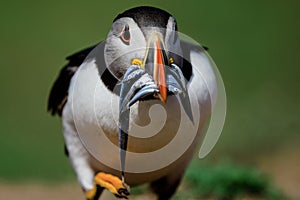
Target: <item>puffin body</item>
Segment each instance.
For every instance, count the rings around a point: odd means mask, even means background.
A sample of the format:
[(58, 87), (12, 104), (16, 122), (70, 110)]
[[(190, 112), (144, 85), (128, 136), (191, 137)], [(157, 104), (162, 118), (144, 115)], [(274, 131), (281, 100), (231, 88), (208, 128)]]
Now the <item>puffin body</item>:
[[(138, 100), (130, 106), (125, 177), (126, 183), (130, 185), (137, 185), (145, 183), (150, 183), (153, 190), (161, 200), (168, 199), (174, 194), (200, 140), (205, 124), (209, 118), (211, 110), (216, 94), (216, 84), (210, 61), (203, 48), (180, 40), (177, 34), (177, 25), (175, 19), (168, 13), (159, 9), (150, 7), (138, 7), (129, 10), (117, 16), (105, 41), (68, 57), (69, 63), (63, 68), (50, 93), (48, 108), (54, 114), (61, 114), (66, 148), (71, 163), (76, 173), (79, 182), (86, 194), (86, 199), (98, 199), (103, 189), (107, 188), (118, 197), (127, 198), (126, 188), (120, 187), (114, 193), (114, 187), (106, 186), (108, 182), (114, 186), (119, 184), (114, 184), (115, 177), (120, 178), (119, 131), (120, 120), (119, 115), (121, 108), (119, 107), (121, 86), (125, 73), (131, 65), (136, 65), (137, 70), (127, 76), (133, 79), (139, 73), (152, 78), (150, 82), (156, 86), (153, 93), (139, 96)], [(180, 70), (178, 77), (184, 77), (185, 81), (179, 83), (173, 77), (168, 75), (168, 69), (155, 64), (161, 60), (174, 65), (176, 70)], [(142, 75), (132, 87), (131, 99), (140, 92), (147, 92), (148, 83)], [(186, 96), (181, 98), (174, 94), (176, 83), (186, 88)], [(182, 98), (189, 98), (190, 110), (185, 107)], [(105, 176), (99, 173), (108, 174), (112, 176)], [(101, 185), (96, 181), (100, 179)], [(154, 61), (150, 58), (154, 55)], [(141, 61), (137, 65), (136, 60)], [(104, 184), (102, 180), (108, 180)]]

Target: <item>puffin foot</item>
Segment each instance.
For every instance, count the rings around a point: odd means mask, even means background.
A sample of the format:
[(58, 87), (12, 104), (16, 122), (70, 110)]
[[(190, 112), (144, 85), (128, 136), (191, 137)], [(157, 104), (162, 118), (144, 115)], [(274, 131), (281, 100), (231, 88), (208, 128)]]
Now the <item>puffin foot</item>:
[[(124, 183), (117, 177), (110, 174), (102, 173), (104, 172), (99, 172), (94, 178), (94, 180), (95, 184), (99, 186), (108, 190), (117, 197), (120, 198), (128, 199), (128, 197), (127, 197), (130, 193), (130, 189), (128, 185)], [(86, 192), (86, 197), (90, 196), (92, 197), (96, 195), (97, 191), (97, 187), (95, 186), (93, 189)]]
[(99, 197), (99, 195), (97, 195), (97, 191), (98, 189), (97, 185), (94, 185), (94, 187), (92, 189), (88, 190), (85, 192), (85, 196), (87, 200), (97, 200)]

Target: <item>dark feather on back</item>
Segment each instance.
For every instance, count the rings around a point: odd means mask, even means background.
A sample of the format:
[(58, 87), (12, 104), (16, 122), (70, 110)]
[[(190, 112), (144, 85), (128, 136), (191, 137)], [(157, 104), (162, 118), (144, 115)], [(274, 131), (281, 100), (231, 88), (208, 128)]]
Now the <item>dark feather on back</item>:
[(66, 58), (69, 62), (67, 65), (62, 68), (57, 79), (55, 80), (54, 84), (51, 89), (48, 101), (48, 111), (53, 115), (57, 114), (60, 116), (62, 115), (62, 111), (64, 106), (67, 101), (68, 93), (69, 88), (71, 79), (79, 67), (83, 62), (89, 53), (94, 49), (96, 45), (93, 46), (88, 48), (87, 48), (72, 55)]

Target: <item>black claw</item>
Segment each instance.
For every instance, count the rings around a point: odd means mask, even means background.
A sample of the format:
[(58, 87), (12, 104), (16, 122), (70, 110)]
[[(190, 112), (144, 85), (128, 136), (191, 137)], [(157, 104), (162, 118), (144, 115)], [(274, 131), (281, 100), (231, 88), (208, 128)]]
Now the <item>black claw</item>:
[(130, 194), (129, 187), (126, 185), (124, 185), (124, 188), (122, 188), (118, 189), (118, 194), (113, 194), (118, 198), (128, 199), (128, 197)]
[(130, 192), (126, 189), (128, 188), (120, 188), (118, 191), (119, 195), (126, 196), (130, 195)]

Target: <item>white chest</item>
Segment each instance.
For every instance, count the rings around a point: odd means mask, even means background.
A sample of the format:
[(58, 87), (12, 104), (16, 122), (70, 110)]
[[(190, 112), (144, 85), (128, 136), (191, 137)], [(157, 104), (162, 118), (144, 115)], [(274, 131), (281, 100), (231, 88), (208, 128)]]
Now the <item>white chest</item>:
[[(128, 149), (126, 160), (126, 170), (130, 172), (138, 172), (139, 170), (154, 171), (173, 162), (180, 157), (199, 135), (198, 127), (200, 123), (200, 105), (197, 99), (197, 93), (191, 93), (191, 101), (195, 123), (190, 122), (181, 105), (176, 96), (169, 96), (166, 104), (162, 105), (159, 100), (150, 100), (137, 103), (131, 107)], [(92, 59), (87, 63), (82, 65), (74, 77), (71, 84), (68, 103), (72, 105), (73, 119), (75, 123), (78, 135), (89, 152), (98, 160), (104, 164), (118, 170), (120, 165), (119, 157), (118, 136), (118, 117), (119, 97), (115, 94), (108, 90), (101, 80), (96, 66)], [(149, 164), (155, 160), (155, 165)]]

